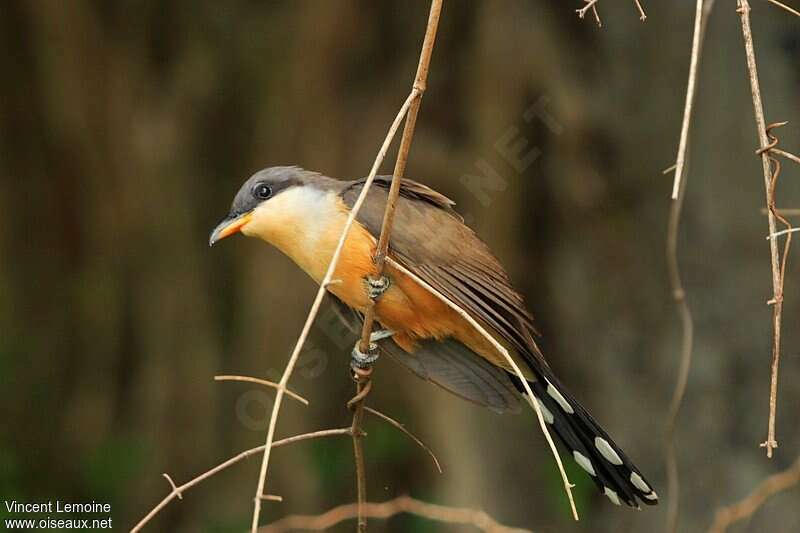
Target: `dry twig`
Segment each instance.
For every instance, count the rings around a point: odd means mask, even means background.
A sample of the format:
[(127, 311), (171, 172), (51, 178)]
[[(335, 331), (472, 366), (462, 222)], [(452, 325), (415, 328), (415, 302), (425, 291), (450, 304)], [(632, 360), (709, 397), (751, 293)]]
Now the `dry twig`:
[(796, 163), (800, 164), (800, 157), (789, 152), (776, 148), (770, 148), (770, 152), (775, 155), (779, 155), (788, 159)]
[(534, 395), (527, 381), (519, 367), (502, 344), (496, 339), (479, 323), (465, 311), (421, 278), (388, 256), (386, 261), (393, 267), (412, 279), (435, 296), (458, 314), (465, 320), (480, 334), (490, 342), (493, 346), (506, 360), (524, 387), (527, 394), (526, 398), (536, 414), (541, 429), (548, 443), (561, 475), (565, 491), (569, 500), (574, 519), (579, 520), (578, 515), (571, 489), (574, 485), (570, 483), (557, 450), (545, 422), (538, 402), (533, 401)]
[[(768, 217), (769, 235), (776, 233), (776, 218), (774, 195), (774, 185), (777, 177), (772, 171), (772, 159), (768, 153), (772, 142), (769, 137), (762, 102), (750, 20), (750, 6), (748, 0), (737, 0), (738, 10), (741, 20), (750, 85), (760, 146), (759, 151), (762, 161), (767, 206), (769, 210)], [(778, 445), (775, 434), (775, 424), (777, 401), (778, 372), (780, 356), (781, 324), (783, 301), (783, 280), (781, 263), (777, 240), (769, 239), (772, 275), (773, 295), (771, 301), (773, 308), (773, 340), (770, 389), (768, 431), (767, 440), (761, 445), (767, 449), (767, 457), (771, 458), (774, 450)]]
[(354, 410), (351, 425), (351, 435), (353, 446), (357, 485), (357, 531), (366, 532), (367, 525), (366, 516), (363, 511), (363, 507), (366, 501), (366, 471), (364, 461), (363, 446), (362, 439), (365, 434), (361, 428), (364, 411), (364, 400), (371, 390), (371, 379), (372, 367), (364, 369), (358, 368), (353, 369), (356, 386), (356, 396), (348, 402), (348, 407)]
[[(796, 216), (800, 216), (800, 209), (792, 208), (776, 208), (776, 212), (780, 213), (783, 217)], [(761, 214), (765, 215), (769, 214), (770, 210), (766, 208), (761, 208)]]
[[(152, 518), (174, 499), (183, 499), (183, 492), (238, 462), (263, 451), (265, 446), (262, 445), (242, 452), (187, 482), (178, 487), (168, 473), (162, 474), (173, 490), (141, 520), (130, 532), (134, 533), (140, 531)], [(353, 431), (352, 427), (331, 429), (302, 434), (282, 439), (272, 443), (273, 448), (306, 440), (335, 436), (351, 436)], [(424, 443), (401, 424), (392, 418), (374, 409), (365, 406), (363, 410), (374, 415), (400, 430), (410, 438), (430, 455), (441, 474), (442, 470), (438, 460), (433, 452)], [(282, 496), (264, 494), (261, 500), (283, 502)]]
[(790, 13), (799, 17), (800, 17), (800, 12), (788, 6), (777, 0), (766, 0), (769, 2), (785, 10)]
[(668, 504), (665, 527), (667, 533), (677, 532), (679, 512), (679, 473), (675, 451), (674, 434), (678, 415), (685, 393), (691, 364), (693, 343), (693, 320), (682, 283), (677, 254), (679, 226), (686, 186), (686, 180), (680, 179), (686, 170), (688, 144), (693, 105), (697, 90), (697, 75), (709, 16), (715, 0), (697, 0), (692, 48), (683, 121), (675, 168), (675, 179), (673, 187), (673, 200), (669, 214), (666, 250), (668, 272), (674, 300), (681, 323), (682, 336), (680, 361), (677, 379), (665, 425), (665, 459), (668, 483)]
[[(457, 508), (427, 503), (408, 496), (401, 496), (394, 499), (379, 503), (367, 502), (361, 512), (372, 518), (386, 519), (401, 513), (406, 513), (452, 525), (469, 525), (488, 533), (533, 533), (529, 530), (507, 527), (497, 522), (485, 512), (466, 508)], [(357, 502), (336, 507), (320, 515), (309, 516), (297, 515), (289, 516), (261, 528), (259, 533), (283, 533), (293, 531), (325, 531), (342, 522), (357, 517), (359, 512)]]
[(579, 18), (584, 18), (587, 11), (595, 5), (599, 0), (585, 0), (585, 4), (582, 8), (576, 9), (576, 13), (578, 14)]
[(442, 469), (438, 459), (431, 449), (412, 433), (402, 424), (389, 416), (375, 409), (369, 407), (365, 405), (364, 410), (369, 413), (382, 419), (402, 432), (411, 439), (419, 446), (429, 454), (433, 461), (439, 473), (442, 474)]
[(182, 494), (169, 474), (165, 473), (162, 473), (162, 476), (167, 480), (171, 487), (177, 498), (182, 500), (183, 498)]
[(708, 533), (724, 533), (728, 527), (737, 522), (752, 516), (763, 504), (768, 498), (777, 493), (789, 489), (800, 482), (800, 458), (798, 458), (788, 469), (768, 477), (763, 481), (745, 498), (733, 505), (718, 510), (713, 524)]
[(251, 526), (251, 532), (255, 533), (257, 529), (261, 506), (261, 496), (264, 492), (264, 488), (271, 449), (278, 417), (287, 385), (320, 307), (328, 286), (333, 278), (333, 273), (339, 261), (346, 238), (373, 182), (378, 169), (384, 158), (399, 126), (416, 94), (417, 90), (413, 89), (396, 116), (379, 151), (371, 170), (358, 197), (349, 214), (328, 268), (318, 290), (303, 328), (283, 373), (277, 392), (270, 419), (263, 455), (256, 495), (254, 499), (254, 511)]
[(582, 8), (576, 10), (579, 18), (583, 19), (587, 11), (591, 8), (597, 24), (599, 27), (603, 26), (597, 10), (596, 4), (599, 0), (586, 0), (586, 5)]
[[(576, 9), (576, 13), (578, 14), (579, 18), (583, 19), (588, 10), (591, 9), (598, 27), (602, 27), (602, 23), (597, 8), (597, 4), (599, 0), (585, 0), (586, 4), (582, 8)], [(641, 21), (646, 21), (647, 16), (641, 4), (640, 0), (634, 0), (637, 9), (639, 13), (639, 17)]]
[[(382, 278), (394, 217), (395, 208), (400, 190), (401, 180), (404, 175), (422, 96), (426, 88), (430, 63), (442, 7), (443, 0), (432, 0), (428, 21), (413, 86), (413, 97), (407, 114), (389, 191), (380, 234), (374, 257), (376, 279)], [(366, 499), (366, 484), (363, 451), (362, 433), (359, 428), (363, 417), (364, 401), (370, 390), (372, 367), (364, 369), (354, 369), (357, 384), (356, 401), (351, 400), (349, 406), (353, 409), (352, 434), (357, 479), (358, 531), (366, 531), (366, 515), (362, 512)], [(364, 313), (364, 320), (359, 349), (365, 354), (371, 350), (370, 338), (375, 317), (375, 301), (371, 299)]]
[[(236, 381), (249, 382), (263, 385), (277, 390), (280, 386), (274, 382), (262, 379), (247, 376), (235, 375), (218, 375), (213, 377), (215, 381)], [(306, 405), (309, 405), (309, 401), (290, 390), (286, 389), (286, 395)]]
[[(442, 6), (442, 0), (432, 0), (428, 23), (416, 74), (413, 86), (417, 91), (408, 112), (396, 160), (380, 233), (374, 257), (376, 270), (375, 277), (380, 278), (383, 274), (393, 224), (396, 205), (400, 191), (402, 178), (404, 175), (410, 149), (414, 134), (417, 117), (423, 95), (426, 89), (428, 73)], [(360, 351), (365, 352), (370, 348), (370, 337), (375, 317), (375, 302), (371, 300), (365, 311), (361, 339)]]
[(647, 16), (640, 2), (640, 0), (634, 0), (640, 15), (640, 20), (644, 22), (647, 18)]
[[(175, 498), (182, 499), (182, 495), (191, 488), (212, 476), (240, 461), (264, 451), (265, 444), (242, 452), (177, 487), (167, 473), (163, 474), (172, 488), (171, 492), (165, 497), (143, 518), (131, 529), (131, 533), (137, 533), (159, 512)], [(275, 448), (285, 445), (310, 439), (346, 435), (350, 435), (350, 428), (344, 428), (324, 430), (298, 435), (272, 442), (271, 447)]]
[(677, 200), (684, 171), (690, 126), (693, 114), (693, 105), (695, 101), (698, 71), (708, 17), (713, 6), (714, 0), (709, 0), (704, 4), (704, 0), (696, 0), (695, 17), (689, 73), (681, 133), (675, 167), (675, 172), (672, 193), (672, 199)]
[(784, 126), (788, 123), (786, 121), (771, 124), (766, 127), (766, 132), (767, 136), (770, 140), (770, 144), (765, 148), (757, 149), (756, 154), (768, 153), (773, 170), (770, 183), (768, 212), (772, 214), (787, 228), (767, 236), (767, 239), (775, 239), (786, 234), (786, 238), (782, 255), (780, 275), (781, 287), (781, 294), (782, 294), (785, 281), (786, 264), (791, 244), (792, 233), (796, 230), (775, 206), (775, 194), (777, 183), (781, 170), (781, 161), (771, 156), (777, 151), (783, 153), (787, 153), (776, 148), (779, 143), (779, 139), (771, 132), (776, 128)]
[(669, 216), (667, 238), (667, 263), (670, 282), (673, 297), (681, 323), (681, 348), (679, 369), (665, 425), (665, 459), (668, 487), (667, 510), (665, 528), (666, 533), (673, 533), (677, 531), (679, 512), (679, 494), (680, 490), (679, 473), (675, 449), (674, 435), (679, 411), (685, 394), (692, 357), (694, 322), (682, 283), (677, 254), (678, 232), (686, 186), (685, 181), (680, 189), (678, 198), (672, 202)]
[[(766, 237), (767, 240), (777, 238), (784, 235), (788, 235), (792, 233), (800, 231), (800, 227), (798, 228), (791, 227), (784, 230), (778, 231), (775, 233)], [(784, 216), (777, 210), (775, 210), (775, 214), (781, 218)], [(785, 263), (785, 259), (781, 263)], [(787, 237), (787, 243), (789, 240)], [(783, 274), (783, 267), (782, 272)]]

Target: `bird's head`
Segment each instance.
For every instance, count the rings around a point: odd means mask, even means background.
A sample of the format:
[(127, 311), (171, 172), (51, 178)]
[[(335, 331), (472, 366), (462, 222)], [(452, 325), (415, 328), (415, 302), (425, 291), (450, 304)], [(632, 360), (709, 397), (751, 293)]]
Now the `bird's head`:
[(215, 227), (210, 236), (209, 241), (210, 246), (227, 237), (240, 232), (246, 235), (256, 235), (268, 221), (275, 218), (276, 213), (269, 213), (280, 209), (271, 209), (276, 205), (275, 198), (294, 188), (304, 185), (309, 173), (297, 167), (271, 167), (258, 172), (245, 181), (234, 198), (228, 215)]

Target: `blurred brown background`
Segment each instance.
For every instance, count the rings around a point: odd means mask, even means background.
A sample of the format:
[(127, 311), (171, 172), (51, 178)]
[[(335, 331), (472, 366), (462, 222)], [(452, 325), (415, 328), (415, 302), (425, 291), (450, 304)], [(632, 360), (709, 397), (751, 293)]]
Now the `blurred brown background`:
[[(295, 265), (267, 246), (237, 237), (209, 250), (206, 239), (245, 177), (266, 165), (297, 164), (343, 178), (365, 176), (390, 122), (411, 86), (428, 11), (427, 1), (275, 1), (6, 1), (0, 9), (0, 142), (0, 493), (4, 500), (110, 501), (116, 529), (127, 529), (168, 491), (162, 471), (180, 482), (243, 449), (262, 444), (271, 394), (243, 384), (213, 383), (214, 374), (280, 375), (316, 288)], [(684, 99), (695, 3), (646, 1), (647, 21), (641, 24), (633, 2), (600, 1), (603, 28), (574, 14), (579, 1), (481, 1), (446, 2), (407, 174), (448, 194), (503, 261), (538, 319), (544, 351), (572, 389), (666, 496), (662, 450), (664, 420), (676, 373), (680, 334), (667, 282), (663, 244), (672, 178), (660, 173), (674, 161)], [(777, 456), (769, 462), (758, 447), (766, 432), (771, 291), (763, 187), (739, 21), (733, 2), (718, 2), (710, 21), (701, 76), (679, 255), (696, 326), (695, 360), (677, 436), (683, 490), (681, 531), (703, 531), (717, 508), (743, 496), (763, 477), (789, 464), (800, 448), (799, 256), (793, 252), (787, 277)], [(442, 393), (384, 359), (370, 403), (403, 421), (438, 453), (445, 471), (439, 476), (424, 453), (389, 426), (369, 420), (366, 445), (370, 499), (381, 500), (405, 493), (440, 503), (481, 508), (505, 523), (545, 532), (660, 531), (666, 506), (636, 512), (611, 506), (569, 462), (582, 519), (572, 523), (555, 466), (531, 413), (501, 417)], [(356, 498), (350, 442), (345, 439), (306, 443), (274, 452), (267, 491), (283, 495), (284, 504), (266, 504), (266, 519), (289, 513), (315, 513)], [(307, 409), (289, 400), (280, 419), (279, 435), (347, 424), (352, 384), (346, 376), (350, 339), (342, 339), (330, 314), (324, 311), (291, 386), (313, 402)], [(753, 24), (768, 121), (790, 120), (780, 134), (782, 146), (797, 153), (800, 142), (800, 21), (761, 0), (753, 0)], [(249, 524), (258, 466), (253, 459), (195, 488), (156, 519), (149, 531), (239, 532)], [(798, 489), (772, 498), (740, 531), (798, 531)], [(371, 524), (371, 531), (456, 531), (453, 527), (403, 517)], [(800, 207), (798, 171), (787, 164), (778, 190), (781, 207)], [(502, 148), (523, 141), (528, 160), (515, 163)]]

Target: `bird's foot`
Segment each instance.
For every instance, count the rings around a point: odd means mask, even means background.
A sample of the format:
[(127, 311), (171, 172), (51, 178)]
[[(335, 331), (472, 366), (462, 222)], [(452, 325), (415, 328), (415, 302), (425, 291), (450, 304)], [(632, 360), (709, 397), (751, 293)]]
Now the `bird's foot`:
[(360, 350), (360, 341), (355, 344), (351, 353), (351, 368), (355, 370), (368, 368), (379, 358), (378, 345), (371, 341), (369, 348), (365, 353)]
[(369, 349), (365, 352), (360, 351), (360, 341), (355, 344), (351, 353), (351, 368), (356, 369), (364, 369), (369, 367), (378, 359), (379, 355), (377, 341), (390, 337), (396, 332), (388, 329), (380, 329), (382, 330), (373, 331), (370, 336), (370, 342)]
[(387, 276), (383, 275), (381, 277), (375, 278), (371, 276), (367, 276), (365, 279), (369, 298), (374, 301), (380, 298), (391, 286), (391, 281)]

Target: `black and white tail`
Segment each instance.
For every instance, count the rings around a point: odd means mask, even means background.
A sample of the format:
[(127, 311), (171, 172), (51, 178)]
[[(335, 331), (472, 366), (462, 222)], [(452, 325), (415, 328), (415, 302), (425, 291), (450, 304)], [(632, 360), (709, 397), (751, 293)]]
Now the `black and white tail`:
[[(640, 508), (637, 498), (648, 505), (656, 505), (659, 497), (644, 477), (625, 454), (591, 416), (558, 381), (553, 375), (537, 375), (537, 381), (528, 382), (538, 402), (545, 420), (568, 449), (578, 465), (589, 474), (601, 491), (616, 505), (623, 503), (635, 508)], [(525, 389), (515, 375), (510, 375), (516, 387), (525, 395)]]

